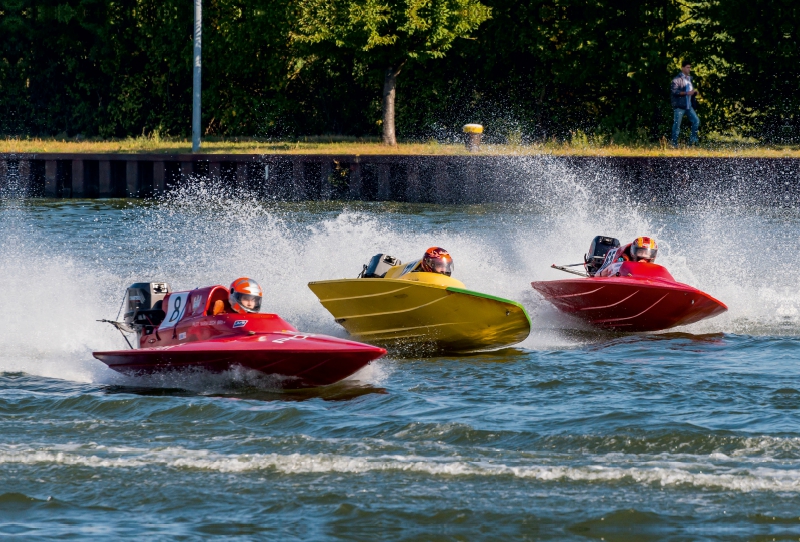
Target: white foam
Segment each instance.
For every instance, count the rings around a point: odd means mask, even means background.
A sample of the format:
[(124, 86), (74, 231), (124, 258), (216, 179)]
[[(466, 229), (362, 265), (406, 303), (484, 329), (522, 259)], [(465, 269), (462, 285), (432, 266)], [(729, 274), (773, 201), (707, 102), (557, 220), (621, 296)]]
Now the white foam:
[(346, 379), (346, 381), (359, 382), (375, 386), (385, 385), (391, 375), (394, 371), (395, 367), (394, 363), (390, 359), (383, 358), (364, 367)]
[(118, 349), (122, 340), (111, 327), (95, 320), (114, 316), (116, 309), (105, 294), (110, 283), (119, 287), (120, 281), (111, 277), (101, 269), (90, 270), (81, 261), (64, 254), (52, 253), (19, 243), (6, 243), (0, 249), (0, 301), (4, 307), (0, 311), (0, 372), (23, 372), (41, 376), (88, 382), (111, 371), (91, 357), (91, 350)]
[(744, 492), (760, 491), (800, 493), (800, 471), (796, 468), (771, 468), (754, 465), (733, 467), (715, 463), (710, 456), (697, 456), (691, 463), (685, 455), (678, 460), (641, 461), (632, 465), (630, 455), (625, 457), (622, 465), (609, 464), (620, 457), (592, 457), (596, 462), (572, 466), (541, 464), (506, 464), (487, 461), (468, 461), (452, 457), (425, 457), (409, 455), (353, 456), (326, 454), (221, 454), (203, 450), (192, 450), (180, 447), (169, 447), (150, 450), (131, 448), (108, 448), (100, 446), (85, 445), (56, 450), (5, 447), (0, 453), (0, 463), (37, 466), (58, 465), (80, 466), (94, 468), (135, 468), (156, 466), (171, 469), (191, 469), (227, 473), (245, 473), (269, 469), (284, 474), (321, 474), (328, 473), (361, 474), (373, 472), (410, 472), (434, 476), (511, 477), (544, 482), (565, 483), (583, 482), (600, 483), (617, 483), (622, 482), (665, 487), (687, 487)]

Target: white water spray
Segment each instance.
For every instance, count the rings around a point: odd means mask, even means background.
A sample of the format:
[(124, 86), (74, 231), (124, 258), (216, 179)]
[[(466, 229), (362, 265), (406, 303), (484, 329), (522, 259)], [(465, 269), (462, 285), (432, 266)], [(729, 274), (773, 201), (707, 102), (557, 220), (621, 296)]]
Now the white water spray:
[(728, 314), (684, 328), (689, 333), (721, 332), (795, 336), (799, 330), (800, 297), (792, 273), (797, 254), (785, 244), (786, 218), (744, 207), (655, 210), (610, 188), (605, 198), (586, 186), (614, 186), (614, 180), (601, 176), (587, 181), (561, 166), (538, 163), (530, 174), (546, 192), (532, 191), (527, 199), (513, 206), (440, 207), (393, 204), (265, 203), (241, 194), (232, 195), (197, 181), (162, 203), (131, 205), (122, 210), (103, 204), (40, 204), (28, 201), (3, 201), (0, 225), (5, 234), (0, 244), (0, 294), (6, 309), (0, 317), (0, 370), (86, 381), (104, 382), (113, 380), (105, 366), (91, 357), (91, 351), (126, 347), (116, 331), (94, 320), (115, 317), (126, 285), (139, 280), (166, 280), (177, 290), (219, 283), (228, 284), (240, 275), (255, 278), (265, 289), (264, 310), (277, 313), (300, 329), (339, 336), (346, 335), (306, 286), (309, 281), (355, 276), (374, 253), (386, 252), (406, 261), (419, 258), (428, 246), (443, 246), (455, 257), (455, 274), (468, 288), (520, 301), (529, 311), (535, 327), (531, 337), (520, 346), (534, 350), (576, 347), (581, 343), (561, 330), (582, 325), (558, 313), (531, 289), (530, 281), (563, 278), (550, 264), (578, 263), (595, 235), (611, 235), (626, 243), (640, 235), (653, 235), (659, 242), (659, 261), (678, 279), (708, 292), (730, 306)]

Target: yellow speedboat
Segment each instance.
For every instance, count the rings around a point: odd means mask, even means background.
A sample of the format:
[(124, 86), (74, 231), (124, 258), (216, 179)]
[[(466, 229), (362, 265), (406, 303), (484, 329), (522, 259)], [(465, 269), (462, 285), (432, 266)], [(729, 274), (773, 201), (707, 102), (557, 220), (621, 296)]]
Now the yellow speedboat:
[(397, 345), (421, 345), (438, 350), (458, 353), (491, 350), (509, 346), (523, 341), (530, 333), (531, 324), (527, 312), (521, 304), (505, 299), (464, 289), (464, 283), (445, 275), (418, 270), (421, 260), (404, 265), (385, 265), (401, 262), (382, 254), (374, 257), (359, 278), (309, 282), (309, 287), (317, 296), (323, 305), (350, 334), (370, 343)]

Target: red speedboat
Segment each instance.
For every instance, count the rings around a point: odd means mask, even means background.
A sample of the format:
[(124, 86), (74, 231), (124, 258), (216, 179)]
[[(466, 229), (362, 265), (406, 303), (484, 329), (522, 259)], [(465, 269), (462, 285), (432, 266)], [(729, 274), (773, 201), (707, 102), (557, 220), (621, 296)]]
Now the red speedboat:
[(614, 276), (594, 277), (538, 282), (531, 282), (533, 287), (560, 310), (604, 329), (635, 332), (656, 331), (689, 324), (721, 314), (727, 310), (726, 305), (702, 291), (676, 281), (665, 268), (657, 264), (642, 262), (623, 262)]
[(202, 369), (213, 372), (222, 372), (239, 366), (275, 376), (283, 388), (299, 388), (329, 385), (344, 379), (386, 353), (384, 349), (348, 340), (322, 335), (300, 332), (275, 314), (242, 314), (226, 312), (213, 315), (216, 302), (221, 301), (228, 310), (228, 290), (223, 286), (214, 286), (182, 292), (170, 292), (167, 283), (136, 283), (128, 289), (125, 322), (110, 322), (123, 332), (136, 333), (138, 347), (125, 350), (92, 353), (95, 357), (117, 371), (132, 375), (191, 369)]

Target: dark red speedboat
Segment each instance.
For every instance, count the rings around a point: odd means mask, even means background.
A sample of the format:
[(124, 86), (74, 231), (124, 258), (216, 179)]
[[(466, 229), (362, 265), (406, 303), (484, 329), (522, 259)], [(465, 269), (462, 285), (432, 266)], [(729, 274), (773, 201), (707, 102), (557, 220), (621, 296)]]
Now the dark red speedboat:
[(95, 357), (117, 371), (132, 375), (201, 368), (215, 373), (241, 367), (276, 376), (283, 388), (297, 388), (323, 386), (337, 382), (351, 375), (386, 353), (384, 349), (353, 341), (299, 331), (275, 314), (250, 314), (224, 313), (213, 315), (216, 301), (228, 302), (228, 290), (223, 286), (214, 286), (182, 292), (170, 292), (166, 283), (138, 283), (128, 288), (125, 322), (110, 322), (123, 331), (136, 333), (138, 345), (135, 349), (92, 353)]
[(665, 268), (657, 264), (641, 262), (623, 262), (615, 276), (603, 277), (591, 277), (551, 281), (531, 282), (533, 287), (560, 310), (604, 329), (635, 332), (656, 331), (689, 324), (721, 314), (727, 310), (726, 305), (700, 290), (676, 281)]

